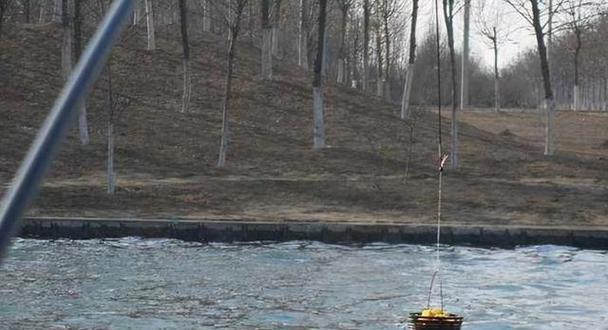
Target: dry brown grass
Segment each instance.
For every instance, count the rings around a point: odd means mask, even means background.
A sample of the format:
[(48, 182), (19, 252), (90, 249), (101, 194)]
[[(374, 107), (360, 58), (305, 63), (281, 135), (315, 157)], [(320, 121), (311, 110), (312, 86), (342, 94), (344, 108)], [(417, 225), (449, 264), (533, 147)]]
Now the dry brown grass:
[[(37, 215), (171, 217), (199, 217), (284, 221), (434, 222), (437, 195), (435, 162), (437, 125), (435, 114), (419, 109), (408, 179), (404, 179), (409, 139), (409, 126), (396, 118), (398, 108), (362, 92), (329, 84), (326, 95), (328, 149), (314, 152), (311, 147), (311, 84), (305, 72), (279, 61), (274, 83), (263, 83), (257, 77), (259, 50), (246, 44), (240, 49), (231, 122), (232, 142), (225, 169), (214, 168), (219, 139), (223, 52), (221, 40), (211, 35), (193, 43), (194, 81), (191, 112), (179, 113), (181, 68), (178, 47), (173, 41), (159, 40), (159, 51), (150, 54), (136, 42), (125, 42), (114, 52), (115, 86), (133, 99), (116, 130), (118, 190), (113, 197), (105, 193), (104, 87), (98, 85), (89, 101), (92, 144), (85, 147), (80, 146), (73, 133), (66, 142), (30, 214)], [(445, 220), (453, 223), (550, 224), (608, 224), (608, 177), (605, 158), (607, 151), (600, 146), (608, 138), (606, 131), (608, 117), (599, 114), (563, 113), (558, 117), (558, 156), (542, 157), (542, 120), (538, 114), (466, 112), (462, 114), (462, 169), (446, 172), (444, 203)], [(48, 27), (30, 27), (0, 43), (0, 117), (0, 183), (7, 184), (60, 87), (58, 28)], [(449, 122), (446, 118), (443, 126), (445, 146), (449, 146)]]

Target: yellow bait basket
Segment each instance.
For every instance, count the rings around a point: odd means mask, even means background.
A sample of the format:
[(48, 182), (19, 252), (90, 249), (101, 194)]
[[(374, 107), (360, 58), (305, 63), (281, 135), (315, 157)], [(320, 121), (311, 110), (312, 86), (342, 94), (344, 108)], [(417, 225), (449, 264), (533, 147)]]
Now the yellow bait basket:
[(411, 313), (409, 319), (409, 330), (460, 330), (463, 322), (463, 318), (455, 314), (447, 314), (439, 317), (435, 316), (422, 316), (422, 313)]

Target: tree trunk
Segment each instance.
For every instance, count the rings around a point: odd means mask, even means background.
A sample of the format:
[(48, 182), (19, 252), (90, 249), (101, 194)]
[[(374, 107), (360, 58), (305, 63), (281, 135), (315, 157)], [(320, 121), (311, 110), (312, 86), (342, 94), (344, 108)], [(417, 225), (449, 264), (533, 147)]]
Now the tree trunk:
[(30, 0), (23, 0), (22, 3), (23, 7), (24, 23), (29, 24), (31, 20), (31, 4)]
[(337, 64), (338, 68), (337, 83), (340, 84), (346, 84), (346, 69), (345, 64), (346, 66), (345, 57), (346, 59), (345, 48), (345, 43), (346, 33), (348, 14), (348, 3), (344, 4), (340, 4), (341, 18), (339, 41), (338, 60)]
[(318, 26), (317, 53), (314, 66), (314, 77), (312, 85), (313, 89), (313, 143), (314, 149), (320, 149), (325, 147), (324, 116), (323, 85), (323, 81), (322, 72), (324, 56), (325, 41), (326, 15), (327, 0), (319, 0), (320, 9), (319, 12)]
[(5, 1), (1, 0), (0, 1), (0, 39), (2, 35), (2, 30), (4, 19), (4, 17), (6, 13), (7, 7), (6, 9), (7, 4)]
[(269, 0), (262, 0), (261, 16), (262, 34), (262, 55), (261, 62), (262, 80), (272, 80), (272, 28), (269, 21), (270, 8), (269, 4)]
[(384, 73), (383, 68), (382, 44), (380, 35), (378, 27), (376, 30), (376, 48), (377, 68), (376, 91), (376, 95), (379, 97), (383, 97), (384, 86), (383, 73)]
[(179, 0), (180, 15), (181, 31), (183, 54), (182, 63), (183, 61), (183, 91), (182, 104), (181, 111), (184, 112), (188, 111), (189, 107), (191, 92), (191, 83), (190, 60), (190, 54), (188, 34), (187, 19), (187, 7), (186, 0)]
[(241, 17), (246, 1), (241, 0), (237, 0), (236, 9), (234, 9), (234, 22), (229, 26), (230, 34), (229, 47), (227, 57), (227, 63), (225, 85), (223, 101), (222, 121), (221, 138), (217, 167), (224, 167), (229, 144), (229, 109), (231, 97), (233, 66), (234, 59), (236, 55), (236, 49), (238, 34), (239, 34)]
[(146, 19), (147, 25), (147, 50), (155, 50), (156, 48), (155, 36), (154, 15), (153, 11), (152, 0), (144, 0), (145, 4)]
[(416, 31), (418, 8), (418, 0), (412, 0), (412, 6), (413, 4), (412, 13), (410, 34), (409, 53), (409, 57), (407, 69), (406, 74), (406, 80), (404, 86), (404, 91), (402, 96), (401, 113), (401, 119), (409, 119), (411, 115), (410, 104), (410, 98), (414, 73), (414, 66), (416, 55)]
[[(62, 11), (63, 7), (63, 1), (65, 0), (54, 0), (53, 5), (53, 10), (52, 21), (55, 22), (61, 22), (62, 20), (63, 15)], [(65, 7), (68, 8), (70, 7)]]
[(48, 0), (41, 0), (40, 3), (40, 7), (38, 20), (38, 24), (42, 24), (45, 23), (47, 13), (46, 12), (48, 4)]
[(262, 44), (262, 78), (265, 80), (272, 80), (272, 29), (269, 27), (263, 29)]
[(308, 46), (307, 41), (308, 41), (307, 14), (307, 6), (308, 0), (300, 0), (300, 14), (299, 31), (298, 54), (298, 65), (308, 71)]
[(211, 32), (211, 20), (210, 5), (209, 0), (202, 0), (203, 2), (203, 19), (202, 26), (203, 32), (207, 33)]
[(493, 27), (493, 33), (494, 35), (492, 41), (493, 41), (494, 55), (494, 89), (495, 107), (495, 111), (498, 112), (500, 111), (500, 83), (499, 79), (498, 60), (498, 55), (497, 36), (496, 27)]
[(364, 9), (364, 30), (363, 53), (363, 71), (362, 78), (363, 90), (365, 91), (369, 89), (368, 83), (369, 75), (368, 71), (369, 63), (369, 39), (370, 17), (370, 5), (369, 0), (364, 0), (363, 11)]
[(62, 11), (61, 20), (63, 33), (62, 40), (62, 54), (62, 68), (63, 78), (65, 82), (69, 79), (72, 69), (73, 61), (72, 57), (73, 47), (73, 37), (71, 28), (69, 10), (68, 12), (69, 4), (69, 0), (61, 0), (61, 13)]
[[(81, 55), (82, 51), (82, 34), (81, 30), (82, 24), (82, 0), (74, 0), (74, 11), (73, 30), (73, 34), (74, 54), (76, 58), (76, 61), (78, 61)], [(85, 102), (85, 100), (78, 104), (79, 112), (78, 119), (79, 134), (80, 140), (82, 145), (89, 145), (89, 139), (87, 113)]]
[(580, 51), (582, 46), (581, 35), (581, 31), (577, 28), (575, 32), (576, 40), (576, 46), (574, 54), (574, 88), (573, 92), (574, 104), (574, 110), (580, 109), (579, 81), (579, 59)]
[(138, 25), (141, 15), (141, 8), (140, 1), (136, 0), (134, 1), (133, 14), (133, 18), (132, 25), (136, 26), (137, 25)]
[(322, 74), (323, 77), (326, 77), (328, 74), (329, 53), (328, 40), (328, 34), (326, 30), (324, 33), (324, 37), (323, 41), (324, 45), (323, 50)]
[(468, 106), (469, 102), (469, 55), (470, 19), (470, 14), (471, 0), (464, 0), (464, 18), (463, 41), (463, 50), (461, 68), (461, 83), (460, 108), (464, 109)]
[(106, 68), (107, 78), (107, 90), (108, 88), (107, 97), (108, 116), (107, 129), (107, 137), (108, 141), (107, 148), (107, 171), (106, 175), (107, 181), (107, 194), (114, 194), (115, 190), (115, 185), (114, 154), (114, 137), (113, 133), (114, 127), (114, 110), (113, 91), (112, 82), (111, 65), (109, 60)]
[(278, 26), (273, 25), (271, 29), (272, 47), (272, 55), (278, 57), (280, 57), (280, 50), (279, 46), (280, 36), (280, 30)]
[(538, 0), (530, 0), (532, 5), (533, 23), (536, 38), (539, 57), (540, 57), (541, 69), (545, 94), (545, 110), (546, 114), (545, 127), (545, 155), (553, 155), (555, 151), (554, 149), (553, 126), (554, 121), (555, 103), (551, 84), (547, 51), (544, 41), (544, 35), (540, 19), (540, 12), (538, 6)]
[[(389, 18), (388, 14), (384, 14), (384, 27), (385, 49), (385, 62), (384, 69), (385, 67), (385, 72), (383, 76), (383, 89), (385, 100), (388, 102), (392, 102), (390, 86), (389, 81), (390, 83), (391, 64), (390, 60), (391, 48), (391, 44), (389, 30)], [(390, 9), (385, 7), (389, 5), (384, 3), (385, 8), (384, 9), (386, 12)]]
[(451, 88), (452, 104), (451, 129), (451, 145), (450, 156), (451, 160), (450, 164), (452, 169), (458, 169), (460, 160), (459, 157), (459, 131), (457, 105), (457, 88), (456, 69), (454, 43), (453, 22), (454, 13), (453, 12), (454, 0), (443, 0), (443, 5), (444, 17), (448, 39), (448, 43), (450, 55), (451, 77), (452, 84)]
[(113, 133), (114, 125), (111, 120), (108, 121), (107, 134), (108, 141), (107, 169), (107, 194), (115, 194), (115, 182), (114, 159), (114, 138)]
[(273, 12), (273, 20), (271, 28), (272, 30), (272, 55), (280, 58), (280, 20), (281, 0), (275, 0), (275, 4)]

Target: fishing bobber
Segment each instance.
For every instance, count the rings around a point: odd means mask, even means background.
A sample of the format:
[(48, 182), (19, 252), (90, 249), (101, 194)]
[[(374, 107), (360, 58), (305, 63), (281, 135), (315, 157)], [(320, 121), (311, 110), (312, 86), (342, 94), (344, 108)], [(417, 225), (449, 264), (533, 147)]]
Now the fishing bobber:
[(448, 312), (440, 308), (428, 308), (419, 313), (410, 313), (409, 322), (409, 330), (460, 330), (463, 322), (463, 317)]

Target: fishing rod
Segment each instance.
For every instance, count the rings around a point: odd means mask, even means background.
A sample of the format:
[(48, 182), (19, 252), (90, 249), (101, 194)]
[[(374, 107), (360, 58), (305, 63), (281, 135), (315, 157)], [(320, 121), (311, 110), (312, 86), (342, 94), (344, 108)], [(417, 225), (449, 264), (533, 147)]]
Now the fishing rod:
[(6, 252), (11, 238), (17, 231), (25, 209), (32, 198), (37, 192), (45, 173), (54, 157), (60, 143), (64, 139), (68, 129), (74, 121), (78, 111), (77, 105), (86, 98), (105, 64), (111, 50), (132, 13), (135, 0), (115, 0), (84, 52), (70, 78), (67, 82), (31, 146), (18, 171), (11, 186), (5, 196), (0, 207), (0, 262)]

